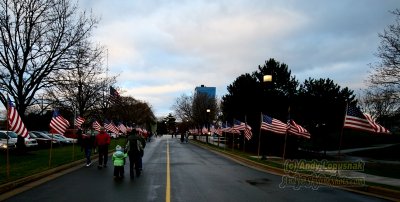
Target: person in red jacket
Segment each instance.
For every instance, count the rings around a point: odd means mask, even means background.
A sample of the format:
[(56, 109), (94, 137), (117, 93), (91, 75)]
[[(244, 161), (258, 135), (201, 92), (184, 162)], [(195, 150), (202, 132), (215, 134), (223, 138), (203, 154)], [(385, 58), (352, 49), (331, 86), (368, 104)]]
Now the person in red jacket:
[(95, 147), (99, 148), (98, 149), (99, 156), (98, 165), (98, 169), (106, 168), (107, 167), (108, 157), (108, 147), (110, 143), (111, 139), (109, 134), (106, 133), (104, 127), (101, 127), (100, 132), (96, 137), (95, 142)]

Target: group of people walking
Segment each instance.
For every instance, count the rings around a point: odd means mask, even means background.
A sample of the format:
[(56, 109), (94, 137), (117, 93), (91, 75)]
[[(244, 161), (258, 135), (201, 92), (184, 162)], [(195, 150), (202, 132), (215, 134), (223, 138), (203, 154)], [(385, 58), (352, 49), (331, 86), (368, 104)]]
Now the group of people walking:
[[(142, 158), (144, 154), (144, 149), (146, 145), (146, 141), (144, 137), (137, 133), (135, 129), (127, 132), (128, 134), (126, 143), (123, 148), (121, 145), (117, 145), (115, 149), (116, 150), (112, 155), (112, 160), (114, 168), (114, 178), (119, 179), (124, 177), (124, 167), (126, 162), (126, 158), (130, 159), (129, 160), (129, 170), (130, 178), (133, 179), (140, 176), (142, 172)], [(98, 135), (90, 134), (83, 134), (82, 130), (78, 130), (78, 141), (81, 145), (81, 151), (85, 151), (84, 152), (86, 159), (86, 167), (90, 167), (92, 163), (91, 159), (92, 151), (97, 149), (98, 153), (98, 169), (106, 168), (108, 161), (108, 152), (111, 139), (110, 135), (106, 133), (105, 129), (102, 127)]]

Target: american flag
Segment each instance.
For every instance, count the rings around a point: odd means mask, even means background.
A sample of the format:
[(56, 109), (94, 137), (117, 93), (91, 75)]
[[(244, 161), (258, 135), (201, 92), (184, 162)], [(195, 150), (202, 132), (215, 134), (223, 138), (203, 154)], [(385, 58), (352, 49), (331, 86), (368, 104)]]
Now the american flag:
[(25, 138), (28, 137), (28, 132), (23, 123), (16, 109), (12, 103), (10, 99), (8, 99), (8, 106), (7, 115), (8, 123), (10, 127), (10, 129), (19, 135)]
[(364, 114), (366, 118), (375, 130), (376, 133), (383, 133), (390, 134), (390, 131), (381, 125), (375, 122), (375, 121), (370, 115), (366, 114)]
[(230, 127), (229, 127), (227, 123), (222, 123), (221, 126), (221, 131), (224, 132), (228, 132)]
[(244, 134), (247, 140), (251, 139), (252, 136), (251, 127), (245, 123), (235, 119), (234, 121), (234, 125), (233, 129), (237, 131), (242, 131), (243, 129), (244, 133)]
[(251, 127), (249, 125), (245, 124), (244, 134), (246, 139), (249, 140), (253, 137), (252, 136)]
[(120, 123), (118, 125), (119, 130), (123, 133), (127, 133), (127, 128), (124, 124)]
[(100, 131), (101, 127), (101, 126), (98, 121), (94, 121), (92, 124), (93, 129), (97, 131)]
[(107, 120), (105, 120), (104, 123), (104, 127), (105, 129), (114, 133), (117, 134), (119, 133), (119, 129), (111, 122), (110, 122)]
[(288, 132), (295, 135), (303, 137), (308, 139), (312, 136), (311, 135), (306, 129), (301, 126), (297, 124), (296, 124), (294, 120), (291, 120), (289, 123), (289, 125)]
[(133, 130), (133, 128), (134, 127), (130, 126), (125, 127), (127, 128), (127, 132), (129, 132)]
[(203, 125), (202, 132), (204, 134), (208, 134), (208, 129), (204, 126)]
[(245, 128), (245, 126), (246, 124), (240, 121), (235, 119), (234, 122), (234, 127), (232, 127), (236, 130), (244, 130)]
[(276, 119), (270, 117), (266, 115), (262, 115), (262, 119), (261, 128), (263, 130), (265, 130), (280, 134), (286, 134), (287, 128), (287, 124), (284, 123)]
[(218, 126), (215, 132), (217, 135), (222, 136), (223, 131), (222, 130), (221, 126)]
[(59, 134), (64, 134), (65, 131), (70, 125), (68, 121), (60, 115), (58, 110), (56, 108), (53, 113), (53, 116), (50, 123), (50, 128), (55, 132)]
[(110, 101), (114, 102), (115, 103), (120, 103), (121, 99), (121, 98), (117, 90), (111, 86), (110, 87)]
[(75, 125), (77, 128), (81, 128), (81, 125), (84, 123), (85, 119), (79, 116), (77, 117), (76, 117), (75, 121)]
[(362, 113), (360, 109), (355, 106), (348, 106), (347, 113), (345, 116), (344, 128), (348, 128), (362, 130), (370, 132), (376, 132), (375, 129), (367, 119), (365, 115)]

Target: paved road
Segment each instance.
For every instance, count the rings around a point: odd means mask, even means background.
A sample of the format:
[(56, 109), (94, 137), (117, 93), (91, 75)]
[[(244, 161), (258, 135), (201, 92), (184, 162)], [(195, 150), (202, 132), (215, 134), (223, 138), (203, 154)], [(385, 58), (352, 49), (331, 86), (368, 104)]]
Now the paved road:
[[(81, 168), (10, 198), (6, 201), (69, 201), (116, 201), (120, 202), (129, 201), (167, 201), (185, 202), (242, 201), (250, 202), (259, 201), (381, 201), (381, 199), (366, 196), (328, 187), (321, 187), (316, 190), (309, 188), (303, 188), (296, 190), (292, 187), (286, 187), (280, 188), (282, 177), (258, 171), (236, 163), (230, 160), (191, 144), (181, 144), (179, 138), (161, 137), (147, 144), (144, 159), (144, 171), (142, 176), (131, 181), (128, 176), (120, 181), (115, 181), (112, 176), (111, 161), (108, 168), (99, 170), (94, 166), (88, 168), (84, 167)], [(124, 172), (128, 174), (127, 165)]]

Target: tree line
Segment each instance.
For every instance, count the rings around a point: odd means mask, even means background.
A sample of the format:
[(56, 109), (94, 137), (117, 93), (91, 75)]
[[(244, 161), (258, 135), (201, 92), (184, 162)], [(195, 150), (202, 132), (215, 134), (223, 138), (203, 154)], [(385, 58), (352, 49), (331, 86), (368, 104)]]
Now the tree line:
[[(309, 78), (300, 83), (292, 73), (287, 64), (279, 62), (272, 58), (266, 61), (263, 65), (259, 65), (256, 71), (249, 73), (245, 73), (236, 78), (233, 83), (227, 86), (228, 93), (218, 101), (213, 98), (205, 99), (197, 95), (189, 96), (184, 94), (177, 98), (173, 108), (175, 112), (175, 116), (184, 122), (184, 120), (191, 122), (188, 127), (201, 127), (206, 124), (210, 114), (206, 114), (206, 108), (212, 108), (211, 120), (216, 126), (226, 122), (232, 124), (234, 119), (247, 122), (253, 129), (253, 137), (248, 144), (256, 146), (259, 134), (263, 142), (268, 142), (270, 147), (274, 148), (277, 142), (282, 141), (282, 137), (271, 135), (267, 140), (265, 133), (258, 130), (262, 113), (285, 122), (290, 119), (294, 119), (299, 124), (306, 128), (312, 134), (312, 138), (307, 142), (296, 139), (291, 139), (292, 148), (296, 148), (300, 143), (304, 147), (315, 149), (335, 149), (339, 144), (339, 138), (342, 131), (344, 118), (347, 104), (357, 105), (365, 112), (370, 114), (386, 127), (396, 132), (398, 128), (400, 113), (400, 68), (399, 63), (400, 57), (400, 11), (397, 9), (391, 12), (396, 16), (396, 23), (390, 26), (377, 36), (382, 40), (376, 55), (381, 61), (371, 66), (371, 72), (369, 77), (365, 82), (367, 86), (362, 95), (357, 98), (353, 90), (346, 87), (342, 87), (329, 78)], [(364, 142), (359, 139), (351, 139), (352, 135), (347, 135), (347, 141)], [(264, 82), (264, 75), (272, 75), (272, 81)], [(349, 131), (343, 131), (348, 134), (359, 135), (359, 132)], [(372, 138), (371, 143), (377, 139)]]

